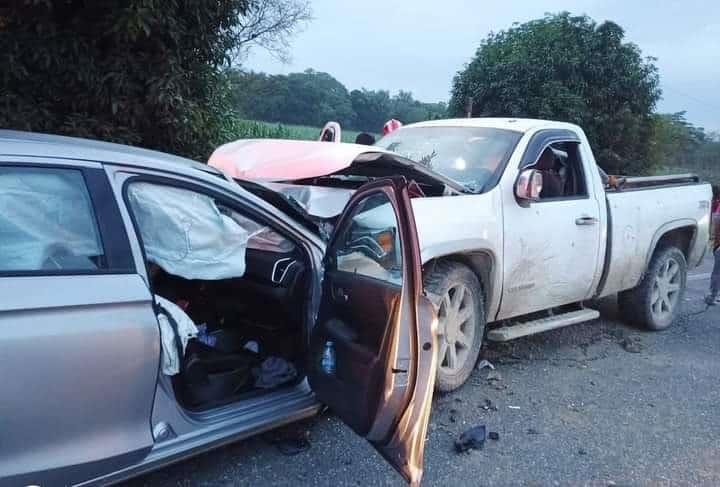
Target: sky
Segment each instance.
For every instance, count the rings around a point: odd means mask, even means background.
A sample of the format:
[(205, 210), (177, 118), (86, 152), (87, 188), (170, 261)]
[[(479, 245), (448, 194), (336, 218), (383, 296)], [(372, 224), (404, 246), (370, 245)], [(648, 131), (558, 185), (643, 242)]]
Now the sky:
[(720, 1), (714, 0), (577, 0), (573, 1), (539, 0), (311, 0), (314, 20), (292, 42), (290, 64), (283, 64), (261, 50), (252, 51), (244, 63), (245, 67), (274, 74), (302, 71), (309, 68), (330, 73), (351, 90), (361, 88), (411, 91), (417, 99), (429, 102), (449, 100), (453, 75), (469, 62), (480, 43), (489, 33), (509, 28), (515, 22), (523, 22), (561, 11), (588, 15), (597, 21), (613, 20), (626, 30), (626, 39), (637, 44), (645, 56), (657, 57), (663, 97), (656, 109), (661, 112), (687, 111), (688, 121), (709, 130), (720, 131)]

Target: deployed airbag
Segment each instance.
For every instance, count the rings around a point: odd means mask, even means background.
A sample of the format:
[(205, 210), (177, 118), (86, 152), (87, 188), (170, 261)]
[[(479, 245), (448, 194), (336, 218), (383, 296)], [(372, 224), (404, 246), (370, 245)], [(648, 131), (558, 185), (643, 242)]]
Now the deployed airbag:
[(130, 185), (128, 192), (128, 198), (139, 228), (147, 259), (163, 268), (168, 273), (188, 279), (215, 280), (242, 277), (245, 271), (245, 254), (250, 233), (231, 218), (221, 213), (213, 198), (193, 191), (175, 187), (141, 182)]
[(77, 170), (33, 168), (27, 167), (1, 167), (0, 172), (0, 269), (4, 271), (23, 270), (91, 270), (98, 266), (89, 258), (103, 255), (102, 245), (95, 224), (93, 210), (82, 173)]

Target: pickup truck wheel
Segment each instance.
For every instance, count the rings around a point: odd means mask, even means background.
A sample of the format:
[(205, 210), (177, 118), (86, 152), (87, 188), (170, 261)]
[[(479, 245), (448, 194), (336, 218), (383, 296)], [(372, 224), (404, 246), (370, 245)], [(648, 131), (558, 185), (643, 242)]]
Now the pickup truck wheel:
[(457, 389), (466, 381), (472, 372), (479, 355), (485, 328), (484, 300), (481, 285), (476, 275), (466, 266), (457, 262), (440, 261), (430, 267), (424, 276), (424, 286), (427, 296), (435, 306), (438, 317), (438, 372), (435, 389), (442, 392), (448, 392)]
[(640, 284), (634, 289), (620, 293), (619, 298), (619, 304), (621, 312), (629, 321), (640, 324), (651, 330), (662, 330), (668, 328), (672, 323), (678, 312), (686, 286), (687, 278), (687, 263), (683, 253), (677, 247), (667, 247), (656, 251)]

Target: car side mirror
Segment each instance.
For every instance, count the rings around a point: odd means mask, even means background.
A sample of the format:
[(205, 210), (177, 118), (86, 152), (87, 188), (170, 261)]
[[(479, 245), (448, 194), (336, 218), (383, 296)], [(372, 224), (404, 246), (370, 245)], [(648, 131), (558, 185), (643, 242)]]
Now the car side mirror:
[(515, 185), (515, 197), (521, 202), (532, 202), (539, 201), (541, 192), (543, 187), (543, 176), (540, 171), (533, 169), (524, 169), (520, 174)]

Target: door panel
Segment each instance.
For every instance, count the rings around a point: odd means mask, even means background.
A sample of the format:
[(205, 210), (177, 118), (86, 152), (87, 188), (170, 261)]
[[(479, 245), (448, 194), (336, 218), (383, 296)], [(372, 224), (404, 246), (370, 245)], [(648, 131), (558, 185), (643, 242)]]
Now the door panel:
[(502, 182), (504, 237), (503, 294), (498, 320), (585, 300), (592, 295), (601, 262), (604, 233), (604, 194), (596, 194), (597, 187), (592, 176), (597, 171), (591, 156), (587, 159), (585, 145), (574, 133), (566, 131), (541, 130), (533, 136), (520, 164), (521, 169), (533, 168), (542, 175), (543, 186), (537, 202), (519, 202), (515, 197), (515, 180), (517, 172), (507, 170)]
[(579, 198), (564, 200), (554, 200), (535, 203), (526, 208), (522, 207), (513, 199), (513, 188), (504, 188), (507, 196), (504, 203), (504, 287), (501, 309), (498, 320), (583, 300), (587, 298), (596, 274), (599, 261), (600, 243), (600, 207), (594, 198)]
[(146, 455), (153, 443), (149, 423), (159, 363), (159, 334), (147, 287), (137, 274), (72, 276), (0, 277), (0, 372), (0, 383), (3, 387), (0, 408), (2, 439), (0, 443), (0, 471), (7, 481), (48, 485), (72, 483), (136, 463)]
[[(431, 306), (420, 296), (421, 282), (420, 256), (412, 209), (404, 180), (392, 179), (368, 184), (354, 195), (340, 219), (326, 255), (322, 297), (316, 325), (311, 334), (309, 381), (316, 395), (357, 433), (367, 438), (409, 482), (418, 482), (422, 474), (422, 452), (432, 396), (436, 365), (435, 354), (434, 313)], [(328, 372), (320, 365), (327, 342), (332, 342), (335, 353), (335, 372)]]

